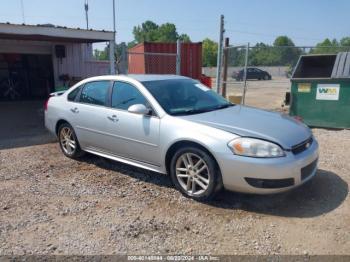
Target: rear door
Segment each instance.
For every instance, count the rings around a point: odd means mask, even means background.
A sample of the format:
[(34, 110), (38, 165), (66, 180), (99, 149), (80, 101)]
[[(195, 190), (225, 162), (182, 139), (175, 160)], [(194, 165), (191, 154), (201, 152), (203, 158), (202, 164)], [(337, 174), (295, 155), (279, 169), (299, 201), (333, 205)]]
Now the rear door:
[(108, 121), (107, 128), (110, 135), (108, 145), (109, 151), (120, 156), (143, 162), (149, 164), (160, 166), (159, 134), (160, 120), (155, 114), (147, 115), (142, 115), (128, 112), (129, 107), (136, 104), (142, 104), (150, 108), (150, 104), (137, 87), (127, 82), (117, 81), (113, 83), (111, 98), (111, 107), (109, 110), (107, 117)]
[(108, 110), (111, 81), (93, 81), (85, 84), (80, 93), (78, 100), (70, 110), (72, 115), (74, 115), (73, 126), (81, 146), (86, 149), (95, 149), (102, 150), (106, 149), (107, 144), (106, 137), (107, 119), (106, 117)]

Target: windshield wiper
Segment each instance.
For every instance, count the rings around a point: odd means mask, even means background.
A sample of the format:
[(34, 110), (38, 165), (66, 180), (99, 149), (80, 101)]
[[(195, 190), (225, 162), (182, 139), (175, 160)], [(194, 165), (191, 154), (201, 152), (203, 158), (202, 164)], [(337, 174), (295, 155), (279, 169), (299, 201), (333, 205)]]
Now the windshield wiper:
[(235, 106), (235, 104), (229, 103), (228, 104), (224, 104), (214, 107), (213, 110), (222, 109), (227, 108), (233, 106)]
[(174, 112), (173, 115), (186, 115), (197, 114), (204, 113), (217, 110), (219, 109), (223, 109), (228, 107), (235, 106), (235, 104), (233, 104), (229, 103), (231, 104), (226, 104), (213, 107), (201, 108), (197, 108), (189, 109), (178, 112)]
[(175, 112), (171, 115), (181, 115), (196, 114), (201, 113), (208, 112), (212, 110), (212, 108), (204, 108), (202, 109), (190, 109), (177, 112)]
[(181, 115), (196, 114), (208, 112), (213, 111), (220, 109), (222, 109), (233, 106), (235, 105), (230, 103), (229, 104), (225, 104), (213, 107), (206, 108), (192, 109), (185, 110), (177, 112), (174, 112), (173, 115)]

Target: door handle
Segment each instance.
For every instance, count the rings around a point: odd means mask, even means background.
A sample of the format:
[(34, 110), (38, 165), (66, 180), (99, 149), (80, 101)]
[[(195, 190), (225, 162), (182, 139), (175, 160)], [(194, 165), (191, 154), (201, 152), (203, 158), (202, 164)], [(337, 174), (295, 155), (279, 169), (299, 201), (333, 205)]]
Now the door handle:
[(111, 115), (113, 116), (107, 116), (107, 118), (111, 121), (116, 122), (120, 121), (119, 120), (116, 115)]
[(79, 111), (77, 107), (69, 109), (72, 111), (70, 112), (76, 113), (80, 112)]

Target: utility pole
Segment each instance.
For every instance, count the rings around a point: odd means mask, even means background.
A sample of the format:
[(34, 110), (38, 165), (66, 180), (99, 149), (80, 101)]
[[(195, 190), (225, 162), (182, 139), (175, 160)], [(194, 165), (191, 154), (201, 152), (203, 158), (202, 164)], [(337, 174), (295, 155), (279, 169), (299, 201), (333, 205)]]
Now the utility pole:
[(115, 38), (116, 30), (116, 25), (115, 10), (115, 0), (113, 0), (113, 28), (114, 36)]
[(113, 0), (113, 40), (109, 42), (109, 49), (110, 67), (110, 71), (111, 75), (114, 75), (116, 73), (115, 60), (116, 62), (115, 52), (115, 48), (116, 30), (115, 12), (115, 0)]
[(223, 49), (223, 45), (224, 31), (225, 33), (224, 26), (224, 15), (221, 15), (220, 20), (220, 27), (219, 42), (218, 46), (217, 63), (217, 68), (216, 81), (216, 85), (217, 93), (220, 93), (221, 76), (222, 58), (223, 52), (222, 54)]
[(225, 38), (225, 42), (224, 53), (223, 65), (224, 69), (223, 70), (223, 79), (222, 92), (222, 96), (225, 97), (226, 97), (227, 83), (227, 76), (228, 66), (229, 48), (229, 37)]
[(23, 0), (21, 0), (21, 4), (22, 18), (24, 25), (25, 23), (25, 18), (24, 11), (24, 7)]
[(245, 100), (247, 85), (247, 72), (248, 60), (250, 44), (248, 43), (247, 42), (246, 51), (245, 61), (244, 74), (244, 86), (243, 91), (242, 102), (243, 106), (245, 104)]
[(88, 14), (88, 8), (89, 10), (88, 4), (88, 0), (85, 0), (85, 5), (84, 3), (85, 12), (86, 24), (86, 28), (88, 31), (89, 27)]

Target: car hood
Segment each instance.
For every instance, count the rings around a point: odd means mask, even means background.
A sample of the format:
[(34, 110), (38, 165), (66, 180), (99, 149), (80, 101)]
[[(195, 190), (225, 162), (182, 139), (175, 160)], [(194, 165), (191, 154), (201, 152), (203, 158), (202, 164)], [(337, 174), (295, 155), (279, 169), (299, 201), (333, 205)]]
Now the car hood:
[(312, 134), (310, 129), (305, 125), (286, 115), (250, 107), (237, 105), (231, 107), (204, 113), (185, 116), (180, 117), (186, 120), (206, 125), (242, 136), (258, 138), (271, 141), (277, 143), (286, 149), (288, 149), (308, 139)]

